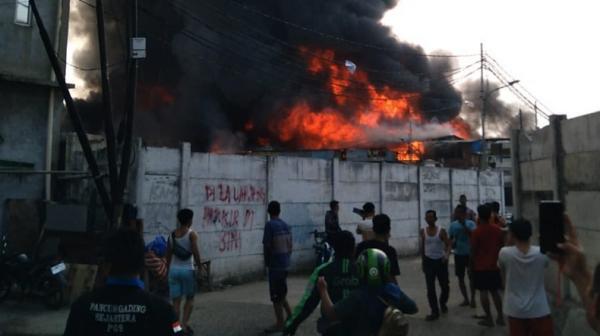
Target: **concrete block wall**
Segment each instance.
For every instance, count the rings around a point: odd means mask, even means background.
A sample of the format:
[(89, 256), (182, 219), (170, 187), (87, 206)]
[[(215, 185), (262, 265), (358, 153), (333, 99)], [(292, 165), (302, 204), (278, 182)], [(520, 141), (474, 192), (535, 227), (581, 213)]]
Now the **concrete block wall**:
[(157, 235), (167, 236), (176, 226), (177, 209), (188, 207), (195, 211), (194, 229), (199, 233), (201, 257), (211, 260), (214, 280), (237, 279), (255, 276), (263, 272), (262, 235), (267, 217), (266, 207), (269, 200), (278, 200), (282, 206), (282, 218), (292, 227), (294, 246), (292, 261), (294, 269), (310, 267), (314, 261), (312, 230), (324, 231), (324, 215), (332, 198), (340, 201), (340, 222), (344, 229), (354, 232), (360, 217), (352, 212), (353, 207), (361, 208), (366, 201), (374, 202), (377, 212), (387, 213), (392, 219), (391, 243), (401, 255), (415, 254), (418, 250), (418, 230), (423, 221), (423, 211), (430, 208), (438, 210), (439, 224), (448, 226), (450, 213), (460, 194), (465, 193), (471, 200), (470, 206), (475, 207), (479, 200), (478, 196), (497, 182), (496, 193), (502, 193), (501, 173), (492, 172), (487, 180), (479, 180), (478, 172), (429, 167), (421, 167), (391, 163), (365, 162), (354, 162), (283, 156), (266, 157), (191, 153), (189, 144), (183, 144), (180, 149), (139, 147), (137, 168), (132, 196), (145, 223), (145, 238), (152, 239)]
[(561, 121), (561, 141), (565, 155), (563, 159), (564, 182), (566, 191), (565, 200), (568, 212), (579, 233), (579, 237), (589, 257), (589, 262), (594, 265), (600, 262), (600, 247), (597, 243), (600, 239), (600, 206), (600, 149), (600, 138), (598, 134), (600, 127), (600, 112), (568, 120)]
[[(550, 199), (561, 199), (565, 202), (566, 210), (577, 229), (580, 241), (586, 253), (590, 267), (600, 262), (600, 248), (597, 243), (600, 239), (600, 206), (600, 138), (596, 135), (600, 127), (600, 113), (595, 113), (568, 120), (557, 118), (551, 122), (550, 126), (534, 132), (513, 134), (513, 143), (519, 147), (514, 166), (519, 168), (520, 184), (515, 186), (515, 190), (521, 190), (520, 194), (515, 196), (519, 215), (532, 220), (537, 230), (539, 226), (538, 201)], [(558, 284), (556, 266), (552, 264), (547, 273), (547, 289), (556, 293)], [(578, 300), (575, 289), (567, 282), (563, 282), (562, 295)]]
[(399, 254), (404, 255), (411, 254), (418, 250), (419, 243), (418, 228), (421, 216), (419, 209), (419, 180), (418, 175), (419, 167), (394, 164), (383, 164), (382, 179), (383, 192), (382, 193), (382, 211), (390, 216), (392, 224), (390, 244), (396, 247)]
[[(269, 157), (268, 162), (268, 177), (269, 181), (268, 194), (268, 200), (276, 200), (281, 203), (283, 219), (292, 226), (294, 250), (292, 257), (292, 264), (297, 266), (310, 265), (314, 259), (314, 252), (312, 247), (314, 242), (312, 231), (316, 229), (322, 232), (324, 225), (324, 213), (328, 208), (333, 190), (332, 177), (332, 161), (306, 158), (288, 157)], [(265, 219), (266, 215), (260, 218)]]

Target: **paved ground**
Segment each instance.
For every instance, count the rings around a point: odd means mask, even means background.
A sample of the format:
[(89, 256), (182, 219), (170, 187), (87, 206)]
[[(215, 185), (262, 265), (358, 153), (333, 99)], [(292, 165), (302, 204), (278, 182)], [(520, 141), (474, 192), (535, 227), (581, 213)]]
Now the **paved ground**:
[[(262, 281), (234, 287), (221, 291), (200, 294), (196, 299), (196, 305), (193, 315), (193, 326), (197, 335), (261, 335), (263, 330), (274, 321), (272, 307), (268, 299), (268, 288), (266, 282)], [(401, 271), (400, 285), (407, 294), (417, 301), (420, 311), (416, 316), (410, 318), (411, 328), (410, 335), (463, 335), (467, 336), (484, 335), (494, 336), (507, 334), (505, 327), (485, 328), (476, 325), (476, 321), (471, 316), (476, 312), (469, 308), (461, 308), (457, 306), (461, 301), (455, 277), (451, 277), (451, 292), (449, 305), (450, 311), (448, 315), (435, 322), (425, 322), (424, 318), (429, 311), (427, 304), (424, 277), (420, 270), (420, 261), (416, 259), (405, 259), (400, 262)], [(39, 305), (30, 303), (21, 304), (13, 301), (8, 301), (0, 305), (0, 335), (61, 335), (68, 312), (67, 309), (49, 312)], [(303, 292), (308, 276), (294, 276), (289, 279), (289, 300), (292, 305), (297, 303)], [(315, 322), (319, 312), (317, 310), (300, 328), (297, 335), (316, 335)]]

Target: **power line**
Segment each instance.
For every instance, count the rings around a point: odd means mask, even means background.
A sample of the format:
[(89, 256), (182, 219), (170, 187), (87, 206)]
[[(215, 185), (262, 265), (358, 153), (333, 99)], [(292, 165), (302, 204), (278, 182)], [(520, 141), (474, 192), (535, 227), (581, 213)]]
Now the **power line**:
[[(490, 63), (486, 69), (492, 73), (496, 78), (500, 80), (501, 83), (508, 85), (509, 89), (533, 108), (536, 108), (536, 103), (532, 102), (530, 98), (529, 98), (521, 92), (513, 85), (509, 85), (511, 82), (508, 78), (499, 71), (497, 69), (494, 65)], [(549, 118), (549, 115), (542, 110), (537, 107), (537, 111), (545, 117)]]
[(432, 57), (458, 58), (463, 57), (471, 57), (478, 56), (478, 54), (454, 55), (430, 54), (411, 52), (400, 52), (400, 51), (371, 44), (364, 43), (334, 35), (326, 33), (291, 22), (284, 19), (273, 16), (260, 11), (252, 7), (240, 3), (234, 0), (228, 1), (247, 11), (264, 17), (277, 22), (282, 23), (297, 29), (315, 34), (327, 38), (361, 47), (375, 49), (383, 51), (389, 51), (403, 54), (419, 56)]
[[(209, 8), (215, 13), (231, 22), (234, 21), (239, 23), (245, 27), (245, 30), (251, 30), (262, 36), (263, 36), (291, 50), (294, 55), (297, 55), (298, 47), (295, 45), (266, 33), (250, 24), (242, 20), (222, 11), (206, 2), (202, 2), (203, 5)], [(211, 29), (211, 31), (231, 39), (237, 37), (242, 39), (241, 43), (248, 43), (248, 38), (254, 40), (263, 47), (279, 52), (280, 50), (266, 44), (252, 35), (235, 33), (231, 32), (227, 34), (220, 29)], [(172, 5), (194, 20), (206, 26), (208, 23), (196, 15), (192, 13), (192, 11), (174, 1)], [(321, 55), (310, 50), (303, 51), (303, 52), (326, 63), (345, 68), (344, 62), (337, 62)], [(371, 69), (360, 66), (360, 71), (368, 73), (382, 74), (407, 73), (406, 71), (396, 71), (376, 69)], [(302, 73), (306, 71), (306, 60), (281, 52), (281, 55), (290, 59), (302, 69)], [(390, 85), (395, 85), (398, 79), (380, 78), (384, 83)], [(416, 77), (430, 75), (429, 73), (414, 73), (408, 72), (411, 75)], [(461, 70), (461, 68), (456, 68), (443, 73), (443, 74)], [(371, 78), (371, 82), (378, 83)], [(436, 76), (431, 79), (438, 79)], [(446, 76), (440, 76), (441, 79)], [(410, 81), (404, 81), (410, 83)]]
[[(506, 84), (511, 91), (523, 102), (527, 104), (530, 108), (534, 109), (536, 108), (536, 104), (511, 85), (507, 85), (511, 82), (504, 77), (500, 74), (492, 67), (487, 67), (487, 70), (493, 74), (500, 82)], [(549, 120), (549, 116), (544, 112), (538, 108), (537, 111), (540, 115)]]
[[(550, 113), (550, 114), (554, 114), (550, 108), (546, 105), (544, 104), (538, 99), (530, 92), (520, 83), (518, 83), (522, 90), (524, 91), (531, 97), (540, 105), (547, 109)], [(492, 61), (496, 67), (508, 77), (513, 78), (515, 76), (511, 76), (505, 68), (501, 66), (497, 60), (490, 55), (486, 54), (487, 57), (492, 60)]]

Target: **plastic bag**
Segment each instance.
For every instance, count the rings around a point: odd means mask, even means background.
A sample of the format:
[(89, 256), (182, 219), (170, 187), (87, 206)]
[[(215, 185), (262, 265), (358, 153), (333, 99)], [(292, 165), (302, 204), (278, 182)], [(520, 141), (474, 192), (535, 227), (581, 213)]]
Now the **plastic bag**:
[(154, 253), (157, 257), (161, 257), (165, 256), (167, 248), (167, 243), (166, 239), (162, 236), (159, 235), (154, 238), (150, 243), (146, 245), (146, 251), (153, 251)]

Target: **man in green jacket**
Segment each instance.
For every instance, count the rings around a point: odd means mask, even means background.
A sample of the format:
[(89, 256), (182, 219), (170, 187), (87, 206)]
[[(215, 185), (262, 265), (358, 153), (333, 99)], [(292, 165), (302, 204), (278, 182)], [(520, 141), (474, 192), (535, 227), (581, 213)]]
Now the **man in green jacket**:
[[(333, 302), (337, 302), (349, 296), (351, 292), (359, 286), (359, 281), (354, 260), (355, 237), (350, 231), (341, 231), (336, 236), (334, 241), (335, 259), (316, 268), (310, 278), (306, 291), (299, 303), (295, 308), (291, 316), (286, 322), (284, 331), (284, 335), (294, 335), (298, 327), (318, 306), (320, 302), (320, 297), (316, 285), (317, 281), (319, 277), (324, 277), (329, 284), (328, 291)], [(341, 323), (330, 323), (327, 319), (319, 318), (317, 325), (317, 329), (319, 333), (329, 336), (343, 335), (347, 335), (348, 331), (344, 330)]]

